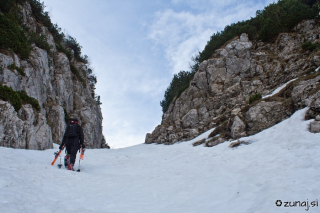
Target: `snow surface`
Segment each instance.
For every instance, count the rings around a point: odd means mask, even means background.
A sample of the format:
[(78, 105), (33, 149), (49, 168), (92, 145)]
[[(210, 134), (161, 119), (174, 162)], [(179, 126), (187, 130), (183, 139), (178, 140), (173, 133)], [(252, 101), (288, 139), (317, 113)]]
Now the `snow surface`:
[(264, 98), (262, 99), (269, 97), (270, 97), (278, 93), (284, 88), (286, 87), (286, 85), (293, 81), (294, 81), (298, 78), (294, 78), (296, 79), (293, 79), (287, 82), (273, 91), (272, 93), (261, 98)]
[[(42, 151), (22, 150), (0, 147), (0, 213), (7, 213), (24, 212), (29, 213), (64, 212), (125, 213), (255, 213), (274, 213), (281, 212), (299, 213), (306, 212), (306, 207), (278, 207), (274, 204), (277, 200), (288, 201), (308, 201), (309, 205), (313, 201), (320, 200), (320, 138), (320, 134), (311, 134), (307, 129), (311, 120), (307, 121), (303, 120), (306, 108), (297, 112), (288, 119), (258, 134), (240, 139), (251, 143), (234, 148), (228, 148), (230, 142), (226, 142), (211, 148), (201, 146), (193, 147), (192, 143), (197, 139), (169, 146), (153, 144), (149, 145), (143, 144), (127, 148), (111, 150), (101, 149), (86, 150), (84, 159), (81, 163), (82, 172), (73, 172), (50, 165), (53, 158), (53, 154), (58, 148)], [(309, 212), (320, 212), (320, 206), (310, 207)], [(207, 137), (210, 131), (197, 138)]]

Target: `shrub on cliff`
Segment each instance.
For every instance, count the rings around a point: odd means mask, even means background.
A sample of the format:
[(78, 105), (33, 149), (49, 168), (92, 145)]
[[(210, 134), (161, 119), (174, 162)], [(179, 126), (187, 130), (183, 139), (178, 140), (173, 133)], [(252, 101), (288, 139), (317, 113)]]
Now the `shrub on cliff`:
[(24, 103), (31, 104), (34, 109), (38, 112), (42, 111), (41, 110), (41, 108), (39, 104), (38, 100), (35, 99), (35, 98), (28, 96), (26, 92), (22, 90), (21, 91), (17, 91), (17, 92), (20, 97), (22, 101), (22, 103)]
[(250, 96), (248, 103), (250, 104), (258, 100), (262, 99), (262, 95), (258, 93), (259, 94), (257, 94)]
[(82, 47), (77, 41), (76, 39), (69, 35), (68, 36), (64, 41), (64, 45), (65, 43), (66, 47), (68, 47), (74, 51), (74, 57), (79, 61), (87, 64), (88, 62), (88, 57), (87, 55), (83, 56), (81, 55), (81, 51)]
[(66, 109), (64, 108), (63, 108), (65, 116), (65, 122), (68, 123), (68, 121), (70, 118), (70, 117)]
[(0, 99), (6, 101), (10, 102), (14, 108), (17, 113), (21, 108), (23, 103), (27, 104), (31, 104), (34, 109), (38, 112), (40, 112), (41, 108), (38, 101), (36, 99), (31, 97), (27, 95), (25, 91), (14, 91), (12, 88), (5, 85), (0, 84)]
[(8, 49), (9, 48), (13, 51), (20, 55), (21, 59), (27, 59), (29, 56), (30, 52), (30, 48), (28, 42), (28, 40), (26, 34), (23, 29), (19, 28), (18, 21), (16, 20), (11, 16), (7, 14), (0, 14), (0, 48)]
[(65, 48), (64, 45), (57, 43), (56, 46), (57, 50), (61, 52), (65, 53), (69, 60), (70, 62), (72, 59), (72, 55), (71, 51)]
[(23, 69), (18, 67), (13, 63), (14, 64), (9, 65), (8, 68), (9, 69), (12, 71), (14, 70), (18, 70), (17, 71), (20, 75), (25, 76), (25, 73)]
[(48, 12), (45, 12), (44, 9), (45, 8), (44, 3), (37, 0), (28, 0), (28, 1), (30, 4), (32, 11), (33, 14), (37, 20), (38, 21), (48, 28), (49, 31), (52, 35), (56, 43), (59, 43), (63, 41), (64, 35), (61, 31), (61, 29), (57, 24), (53, 24), (49, 15)]
[(319, 13), (318, 5), (311, 6), (304, 3), (306, 1), (298, 0), (283, 0), (276, 3), (271, 4), (262, 11), (257, 11), (256, 19), (257, 18), (259, 23), (255, 26), (259, 32), (259, 38), (263, 41), (268, 41), (274, 38), (280, 33), (285, 32), (289, 32), (297, 24), (303, 20), (307, 19), (311, 19), (317, 17)]
[(164, 113), (168, 110), (169, 106), (174, 99), (179, 98), (179, 97), (184, 90), (188, 88), (191, 80), (193, 79), (195, 72), (181, 71), (177, 74), (175, 74), (170, 84), (170, 85), (165, 92), (164, 98), (160, 103), (163, 113)]
[(38, 0), (28, 0), (31, 6), (33, 15), (34, 15), (37, 20), (38, 21), (48, 28), (49, 31), (52, 35), (56, 43), (57, 43), (58, 51), (62, 51), (62, 52), (66, 53), (70, 61), (70, 55), (68, 51), (65, 51), (65, 48), (59, 43), (62, 43), (68, 48), (72, 49), (74, 52), (75, 59), (79, 61), (84, 63), (88, 63), (87, 57), (86, 55), (82, 56), (81, 53), (82, 46), (78, 43), (76, 39), (70, 35), (66, 36), (61, 32), (61, 28), (56, 24), (53, 24), (49, 15), (48, 12), (44, 11), (45, 7), (43, 1), (42, 3)]
[(10, 87), (8, 87), (4, 85), (0, 84), (0, 99), (6, 101), (10, 102), (16, 111), (19, 111), (22, 106), (22, 100), (17, 92), (15, 91)]
[(198, 60), (199, 63), (212, 57), (214, 51), (222, 46), (229, 40), (243, 33), (247, 33), (250, 39), (258, 39), (264, 41), (270, 41), (274, 39), (280, 33), (284, 32), (288, 32), (297, 24), (303, 20), (315, 18), (319, 16), (320, 8), (316, 0), (281, 0), (276, 3), (273, 3), (264, 8), (264, 10), (258, 10), (256, 13), (256, 17), (252, 18), (249, 20), (231, 24), (225, 27), (223, 31), (219, 32), (213, 34), (202, 52), (199, 53)]
[(41, 35), (32, 32), (30, 35), (29, 41), (30, 43), (34, 43), (40, 48), (46, 50), (49, 54), (51, 50), (51, 46), (48, 44), (47, 39), (45, 36), (46, 35), (39, 34)]
[(81, 75), (79, 71), (74, 65), (70, 63), (70, 69), (73, 74), (77, 77), (79, 81), (83, 83), (84, 86), (86, 86), (86, 82), (85, 80)]
[(219, 32), (213, 34), (202, 52), (199, 52), (199, 55), (196, 55), (194, 63), (197, 64), (212, 57), (214, 51), (222, 46), (228, 41), (233, 38), (240, 35), (242, 33), (247, 33), (250, 39), (260, 39), (263, 41), (269, 41), (275, 38), (279, 33), (283, 32), (287, 32), (302, 20), (315, 18), (319, 15), (320, 10), (315, 0), (282, 0), (277, 3), (273, 3), (268, 6), (263, 10), (258, 10), (256, 13), (256, 17), (246, 21), (243, 21), (226, 26), (223, 31)]
[(0, 10), (5, 13), (9, 13), (16, 4), (16, 3), (20, 3), (21, 4), (27, 1), (28, 0), (0, 0)]
[(8, 13), (12, 7), (15, 2), (15, 0), (0, 0), (0, 10), (3, 12)]
[(306, 42), (301, 45), (302, 49), (307, 50), (313, 51), (314, 50), (318, 48), (319, 48), (320, 45), (318, 44), (313, 43), (309, 41)]

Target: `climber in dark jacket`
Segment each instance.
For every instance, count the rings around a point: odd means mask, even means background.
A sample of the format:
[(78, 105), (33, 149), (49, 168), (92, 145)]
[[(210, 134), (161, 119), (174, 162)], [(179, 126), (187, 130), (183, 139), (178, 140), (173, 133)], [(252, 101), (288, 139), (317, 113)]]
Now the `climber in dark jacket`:
[(58, 149), (62, 150), (65, 145), (67, 154), (65, 157), (64, 161), (65, 167), (68, 167), (68, 170), (73, 170), (74, 172), (74, 165), (77, 153), (80, 148), (85, 148), (84, 137), (83, 131), (82, 127), (78, 124), (78, 120), (73, 118), (70, 118), (68, 122), (66, 130), (61, 144)]

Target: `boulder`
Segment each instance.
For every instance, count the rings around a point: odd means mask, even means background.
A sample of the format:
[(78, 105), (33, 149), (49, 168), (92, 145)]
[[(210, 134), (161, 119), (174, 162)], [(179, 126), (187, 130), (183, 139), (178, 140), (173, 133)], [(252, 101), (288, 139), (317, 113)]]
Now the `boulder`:
[(320, 65), (320, 56), (319, 55), (315, 55), (313, 58), (313, 62), (318, 68)]
[(238, 140), (235, 142), (230, 143), (229, 147), (232, 148), (239, 146), (242, 142), (239, 140)]
[(152, 134), (148, 133), (146, 136), (145, 141), (146, 144), (154, 143), (153, 142)]
[(246, 126), (242, 120), (237, 116), (235, 116), (234, 119), (233, 123), (231, 127), (231, 133), (233, 138), (238, 138), (246, 135), (245, 131), (246, 127)]
[(222, 138), (218, 137), (219, 138), (216, 137), (214, 138), (213, 138), (207, 141), (206, 144), (207, 147), (212, 147), (224, 142), (226, 141)]
[[(300, 81), (298, 85), (294, 87), (291, 94), (293, 102), (296, 108), (299, 109), (303, 108), (310, 105), (314, 105), (313, 102), (317, 101), (317, 99), (319, 104), (320, 98), (320, 94), (315, 92), (317, 92), (317, 87), (319, 83), (320, 79), (320, 76), (316, 76), (315, 78), (308, 80), (304, 81)], [(317, 97), (314, 97), (314, 95), (317, 95)], [(319, 99), (318, 97), (319, 95)]]
[(182, 117), (182, 127), (185, 128), (192, 128), (196, 127), (196, 126), (198, 123), (199, 122), (198, 117), (198, 113), (196, 109), (191, 109), (186, 115)]
[(319, 133), (320, 131), (320, 122), (318, 121), (314, 121), (310, 122), (310, 132), (313, 133)]
[(280, 102), (275, 101), (271, 102), (266, 102), (262, 101), (249, 109), (245, 115), (245, 119), (247, 123), (248, 127), (248, 129), (247, 133), (250, 135), (257, 133), (278, 123), (283, 120), (287, 118), (291, 115), (290, 110), (289, 110)]

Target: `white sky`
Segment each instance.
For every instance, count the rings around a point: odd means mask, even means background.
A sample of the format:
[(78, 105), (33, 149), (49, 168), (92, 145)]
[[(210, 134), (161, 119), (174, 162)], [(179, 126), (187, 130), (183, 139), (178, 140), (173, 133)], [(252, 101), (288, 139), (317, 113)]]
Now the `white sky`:
[(103, 118), (103, 132), (107, 142), (112, 148), (119, 148), (144, 143), (146, 133), (152, 132), (155, 127), (161, 123), (162, 111), (159, 103), (164, 98), (164, 93), (174, 74), (182, 70), (189, 70), (189, 64), (191, 57), (198, 51), (202, 50), (212, 34), (223, 29), (227, 25), (254, 17), (257, 10), (261, 10), (274, 0), (248, 0), (244, 1), (228, 0), (221, 1), (213, 0), (119, 0), (44, 0), (45, 4), (53, 23), (57, 23), (65, 32), (76, 38), (82, 47), (82, 53), (88, 55), (98, 80), (96, 93), (101, 96)]

